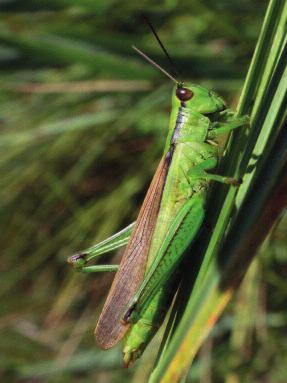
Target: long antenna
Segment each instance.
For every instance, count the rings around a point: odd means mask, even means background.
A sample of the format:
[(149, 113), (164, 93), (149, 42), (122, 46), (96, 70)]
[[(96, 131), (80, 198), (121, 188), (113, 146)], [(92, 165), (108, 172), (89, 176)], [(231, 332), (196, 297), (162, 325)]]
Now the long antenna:
[(159, 44), (168, 60), (170, 64), (173, 69), (174, 73), (177, 77), (179, 77), (179, 73), (175, 64), (171, 58), (165, 47), (159, 37), (156, 31), (151, 23), (148, 18), (144, 15), (143, 14), (143, 18), (148, 25), (152, 32)]
[(158, 64), (155, 62), (149, 57), (139, 49), (137, 47), (133, 46), (132, 47), (133, 49), (145, 59), (154, 66), (158, 68), (161, 71), (174, 82), (178, 85), (180, 83), (177, 80)]

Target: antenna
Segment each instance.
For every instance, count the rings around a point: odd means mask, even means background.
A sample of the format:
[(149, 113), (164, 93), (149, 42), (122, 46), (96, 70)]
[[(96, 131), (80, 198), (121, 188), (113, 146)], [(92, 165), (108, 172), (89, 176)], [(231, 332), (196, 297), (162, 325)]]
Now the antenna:
[(170, 64), (173, 69), (174, 73), (177, 76), (175, 77), (179, 77), (179, 73), (175, 64), (171, 58), (163, 44), (158, 35), (155, 29), (149, 20), (144, 14), (143, 16), (143, 18), (148, 25), (152, 32), (159, 44), (168, 60)]
[(154, 66), (158, 68), (161, 71), (174, 82), (178, 85), (180, 84), (177, 80), (158, 64), (155, 62), (148, 56), (139, 49), (137, 47), (133, 46), (132, 47), (133, 49), (145, 59)]

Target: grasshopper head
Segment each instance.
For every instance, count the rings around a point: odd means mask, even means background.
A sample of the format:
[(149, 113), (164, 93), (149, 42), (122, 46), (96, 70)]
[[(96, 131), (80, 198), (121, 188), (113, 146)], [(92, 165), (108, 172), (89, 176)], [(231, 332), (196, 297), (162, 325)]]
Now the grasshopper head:
[(193, 109), (193, 110), (203, 114), (208, 114), (221, 111), (225, 109), (225, 102), (215, 93), (201, 86), (188, 83), (186, 84), (179, 83), (176, 89), (176, 94), (177, 102), (185, 103), (184, 104), (185, 107)]

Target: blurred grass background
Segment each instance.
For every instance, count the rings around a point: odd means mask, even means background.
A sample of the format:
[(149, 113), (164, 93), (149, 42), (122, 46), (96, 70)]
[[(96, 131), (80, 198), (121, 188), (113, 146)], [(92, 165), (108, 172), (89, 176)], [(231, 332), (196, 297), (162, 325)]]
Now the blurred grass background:
[[(121, 382), (144, 382), (156, 351), (155, 347), (148, 348), (142, 360), (128, 371), (122, 369), (120, 347), (106, 353), (96, 349), (92, 333), (112, 276), (79, 275), (72, 272), (65, 263), (67, 256), (104, 238), (134, 220), (148, 184), (160, 157), (167, 129), (172, 84), (134, 53), (130, 45), (137, 45), (167, 69), (168, 64), (153, 37), (141, 18), (141, 12), (146, 13), (154, 24), (183, 77), (218, 91), (231, 106), (236, 104), (257, 39), (267, 2), (246, 0), (236, 1), (219, 0), (211, 6), (209, 1), (186, 1), (142, 2), (141, 9), (131, 1), (53, 0), (1, 1), (0, 32), (0, 67), (1, 71), (0, 110), (1, 137), (0, 148), (2, 218), (1, 223), (2, 244), (0, 292), (1, 296), (0, 339), (0, 377), (3, 382)], [(237, 296), (204, 345), (187, 378), (191, 382), (286, 382), (287, 342), (284, 336), (286, 329), (285, 281), (287, 261), (286, 246), (286, 215), (272, 232), (249, 271)]]

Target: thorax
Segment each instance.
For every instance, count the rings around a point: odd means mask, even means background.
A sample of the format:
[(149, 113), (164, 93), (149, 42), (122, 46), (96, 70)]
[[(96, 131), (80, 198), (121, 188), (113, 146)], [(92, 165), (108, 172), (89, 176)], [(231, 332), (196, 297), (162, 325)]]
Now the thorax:
[(173, 135), (172, 134), (170, 145), (176, 145), (177, 143), (188, 142), (204, 142), (206, 139), (210, 122), (209, 118), (198, 112), (193, 111), (189, 108), (183, 107), (179, 107), (175, 125)]

